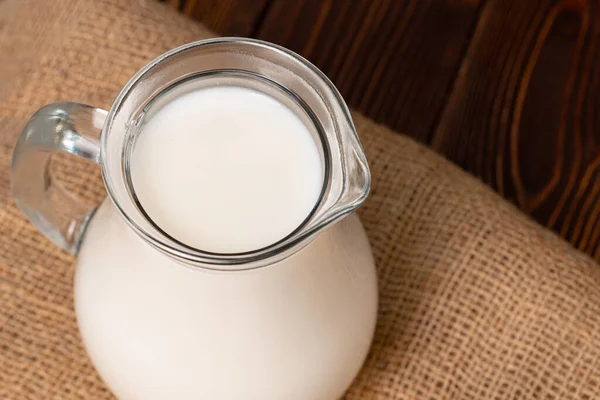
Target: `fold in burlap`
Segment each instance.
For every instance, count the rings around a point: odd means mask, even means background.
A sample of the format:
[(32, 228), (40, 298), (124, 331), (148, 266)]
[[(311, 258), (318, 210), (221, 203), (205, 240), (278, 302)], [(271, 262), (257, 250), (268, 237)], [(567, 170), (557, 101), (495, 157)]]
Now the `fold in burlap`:
[[(598, 265), (528, 219), (474, 179), (429, 150), (358, 115), (354, 116), (372, 168), (373, 188), (369, 200), (360, 212), (372, 243), (378, 267), (381, 294), (378, 327), (371, 354), (347, 399), (600, 399), (600, 274)], [(209, 36), (209, 32), (153, 0), (0, 0), (0, 399), (108, 399), (112, 396), (97, 377), (82, 347), (73, 312), (72, 283), (75, 260), (50, 244), (21, 216), (9, 194), (9, 172), (10, 152), (26, 120), (36, 109), (49, 102), (71, 100), (107, 108), (129, 77), (151, 58), (179, 44)], [(88, 201), (96, 201), (104, 195), (95, 166), (60, 158), (54, 172)]]

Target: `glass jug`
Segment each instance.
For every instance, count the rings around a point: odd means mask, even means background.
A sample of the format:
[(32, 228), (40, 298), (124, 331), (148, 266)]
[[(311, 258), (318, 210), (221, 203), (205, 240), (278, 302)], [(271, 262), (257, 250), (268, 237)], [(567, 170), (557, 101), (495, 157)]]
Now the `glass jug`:
[[(374, 333), (377, 310), (377, 282), (371, 250), (364, 229), (353, 212), (367, 198), (370, 182), (369, 169), (348, 109), (335, 87), (315, 66), (287, 49), (257, 40), (222, 38), (191, 43), (163, 54), (138, 72), (120, 92), (109, 112), (76, 103), (55, 103), (42, 108), (29, 120), (14, 150), (12, 166), (12, 190), (19, 206), (34, 225), (55, 244), (78, 257), (75, 279), (75, 307), (79, 328), (88, 353), (100, 375), (120, 400), (179, 399), (267, 399), (332, 400), (341, 397), (363, 364)], [(191, 78), (205, 86), (225, 84), (252, 88), (279, 99), (306, 122), (319, 148), (324, 175), (321, 195), (310, 216), (292, 234), (267, 247), (243, 253), (217, 254), (192, 248), (172, 238), (149, 219), (136, 200), (129, 172), (129, 158), (137, 137), (143, 130), (148, 105), (174, 86)], [(49, 163), (52, 152), (68, 152), (100, 165), (108, 197), (98, 208), (86, 208), (49, 176)]]

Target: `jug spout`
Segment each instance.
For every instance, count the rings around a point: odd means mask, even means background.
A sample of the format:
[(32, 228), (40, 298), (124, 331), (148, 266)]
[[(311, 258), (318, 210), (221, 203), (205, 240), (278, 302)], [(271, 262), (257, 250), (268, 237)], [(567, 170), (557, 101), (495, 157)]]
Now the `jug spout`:
[(347, 162), (347, 189), (341, 201), (347, 211), (353, 211), (363, 203), (368, 195), (370, 190), (371, 180), (370, 172), (364, 152), (359, 142), (350, 150)]
[(332, 158), (328, 186), (324, 195), (322, 214), (315, 215), (315, 223), (321, 224), (321, 229), (340, 218), (356, 210), (365, 200), (370, 190), (371, 178), (367, 160), (349, 113), (346, 109), (347, 115), (346, 128), (337, 139), (336, 148), (332, 149), (331, 154)]

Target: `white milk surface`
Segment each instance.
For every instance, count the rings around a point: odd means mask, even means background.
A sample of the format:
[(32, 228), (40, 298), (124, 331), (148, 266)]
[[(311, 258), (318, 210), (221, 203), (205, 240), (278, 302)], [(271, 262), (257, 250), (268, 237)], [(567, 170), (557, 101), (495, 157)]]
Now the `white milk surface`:
[(229, 86), (220, 86), (200, 89), (183, 94), (159, 109), (146, 123), (135, 145), (131, 160), (131, 172), (134, 189), (142, 206), (151, 219), (166, 232), (181, 242), (201, 250), (220, 253), (234, 253), (254, 250), (273, 244), (295, 230), (310, 213), (317, 202), (322, 187), (323, 179), (319, 150), (309, 130), (295, 113), (273, 97), (251, 89)]

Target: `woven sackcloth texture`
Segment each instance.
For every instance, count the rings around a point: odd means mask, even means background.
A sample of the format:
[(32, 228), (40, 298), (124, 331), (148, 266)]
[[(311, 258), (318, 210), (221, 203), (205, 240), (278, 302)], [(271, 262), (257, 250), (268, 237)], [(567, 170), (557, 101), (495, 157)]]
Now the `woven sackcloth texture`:
[[(436, 154), (402, 136), (355, 114), (356, 124), (372, 167), (373, 185), (370, 198), (360, 212), (374, 249), (380, 282), (380, 312), (374, 345), (364, 368), (346, 397), (352, 399), (600, 399), (600, 267), (549, 232), (538, 226), (481, 184)], [(48, 102), (76, 101), (108, 108), (121, 87), (147, 61), (172, 47), (211, 35), (202, 27), (153, 0), (0, 0), (0, 399), (106, 399), (113, 398), (94, 371), (82, 347), (73, 311), (72, 285), (75, 260), (49, 243), (24, 219), (11, 198), (9, 187), (10, 153), (29, 115)], [(86, 200), (94, 203), (104, 196), (96, 166), (59, 156), (54, 164), (54, 175)]]

